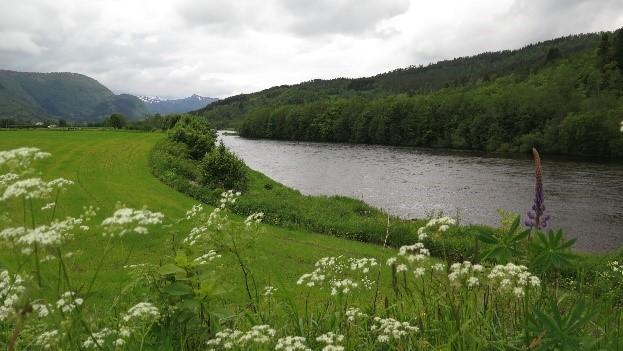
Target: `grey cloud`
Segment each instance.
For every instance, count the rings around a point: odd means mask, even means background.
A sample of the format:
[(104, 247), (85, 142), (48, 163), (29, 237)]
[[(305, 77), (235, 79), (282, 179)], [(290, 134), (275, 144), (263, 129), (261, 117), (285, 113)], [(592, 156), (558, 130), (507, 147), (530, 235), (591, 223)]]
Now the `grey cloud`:
[(408, 10), (410, 4), (408, 0), (371, 0), (367, 1), (349, 0), (319, 0), (315, 1), (299, 0), (282, 0), (281, 4), (294, 18), (291, 27), (295, 33), (306, 35), (331, 34), (359, 34), (367, 32), (373, 32), (377, 23), (401, 14)]
[(147, 2), (140, 0), (79, 1), (75, 0), (36, 0), (22, 1), (0, 0), (12, 3), (0, 12), (0, 68), (28, 71), (72, 71), (92, 76), (116, 92), (180, 97), (194, 93), (218, 97), (316, 78), (371, 75), (390, 69), (493, 50), (519, 47), (528, 43), (567, 34), (612, 29), (623, 25), (623, 3), (619, 0), (588, 1), (584, 0), (549, 0), (545, 1), (509, 0), (481, 0), (472, 2), (463, 0), (316, 0), (253, 0), (243, 1), (221, 0), (154, 0)]

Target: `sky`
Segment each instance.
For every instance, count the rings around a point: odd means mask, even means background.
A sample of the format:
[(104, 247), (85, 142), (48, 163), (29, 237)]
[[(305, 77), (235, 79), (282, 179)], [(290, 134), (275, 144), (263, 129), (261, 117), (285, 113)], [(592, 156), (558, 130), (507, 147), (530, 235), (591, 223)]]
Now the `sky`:
[(196, 94), (218, 98), (261, 90), (275, 85), (288, 84), (319, 78), (355, 77), (368, 76), (406, 66), (423, 64), (490, 51), (518, 48), (527, 44), (570, 34), (612, 30), (623, 26), (623, 0), (308, 0), (0, 0), (0, 69), (45, 72), (59, 71), (80, 73), (93, 77), (115, 92), (174, 98)]

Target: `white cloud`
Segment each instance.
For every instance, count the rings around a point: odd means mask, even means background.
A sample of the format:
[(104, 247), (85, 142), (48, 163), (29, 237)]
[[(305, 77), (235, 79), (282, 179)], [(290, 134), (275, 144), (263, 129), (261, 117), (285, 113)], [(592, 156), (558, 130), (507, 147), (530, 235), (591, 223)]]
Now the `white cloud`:
[(591, 1), (583, 0), (556, 0), (538, 1), (516, 0), (320, 0), (316, 1), (298, 0), (183, 0), (179, 1), (153, 0), (36, 0), (24, 1), (0, 0), (0, 68), (30, 71), (72, 71), (92, 76), (116, 92), (166, 96), (187, 96), (193, 93), (221, 97), (241, 92), (251, 92), (272, 86), (317, 78), (350, 77), (369, 75), (412, 64), (421, 64), (485, 51), (519, 47), (528, 43), (568, 34), (613, 29), (623, 26), (623, 3), (618, 0)]

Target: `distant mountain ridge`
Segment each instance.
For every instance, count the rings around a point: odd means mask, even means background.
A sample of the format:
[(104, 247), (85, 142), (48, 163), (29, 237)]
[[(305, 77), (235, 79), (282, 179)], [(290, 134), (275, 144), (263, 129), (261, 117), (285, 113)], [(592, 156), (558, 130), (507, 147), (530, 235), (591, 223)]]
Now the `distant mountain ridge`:
[(149, 112), (154, 114), (157, 113), (162, 114), (181, 113), (188, 112), (204, 108), (205, 107), (213, 102), (217, 101), (218, 99), (209, 97), (205, 97), (194, 94), (192, 96), (180, 99), (164, 99), (159, 97), (137, 96), (146, 106)]
[(0, 70), (0, 118), (26, 121), (52, 119), (64, 119), (76, 122), (96, 122), (113, 113), (120, 113), (131, 118), (139, 118), (149, 113), (144, 103), (135, 96), (127, 94), (116, 95), (106, 87), (93, 78), (81, 74), (66, 72), (40, 73), (36, 72), (21, 72), (6, 70)]

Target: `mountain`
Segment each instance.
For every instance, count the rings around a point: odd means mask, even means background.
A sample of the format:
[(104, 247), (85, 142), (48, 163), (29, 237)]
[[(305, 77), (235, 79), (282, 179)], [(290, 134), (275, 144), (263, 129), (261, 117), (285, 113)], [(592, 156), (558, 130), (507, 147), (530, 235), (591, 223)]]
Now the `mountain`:
[(43, 73), (0, 70), (0, 119), (13, 119), (25, 121), (31, 120), (64, 119), (76, 122), (86, 122), (99, 121), (104, 117), (113, 113), (120, 113), (132, 118), (137, 118), (147, 114), (148, 110), (141, 100), (131, 95), (124, 94), (116, 95), (106, 87), (94, 79), (81, 74), (65, 72)]
[(433, 92), (444, 88), (466, 86), (484, 81), (491, 81), (504, 76), (513, 75), (519, 78), (528, 76), (546, 66), (551, 58), (563, 59), (592, 50), (600, 43), (601, 32), (568, 36), (528, 45), (520, 49), (481, 53), (477, 55), (446, 60), (425, 66), (412, 66), (395, 70), (370, 77), (356, 78), (339, 78), (328, 80), (317, 79), (293, 85), (277, 86), (253, 93), (238, 95), (222, 99), (194, 113), (204, 116), (216, 127), (239, 127), (241, 122), (250, 111), (259, 108), (271, 108), (284, 105), (294, 105), (326, 100), (338, 97), (360, 97), (364, 99), (399, 94), (417, 95)]
[(183, 113), (201, 109), (218, 100), (217, 98), (203, 97), (195, 94), (189, 97), (181, 99), (163, 99), (156, 97), (138, 96), (138, 98), (144, 102), (150, 113), (168, 114), (175, 113)]

